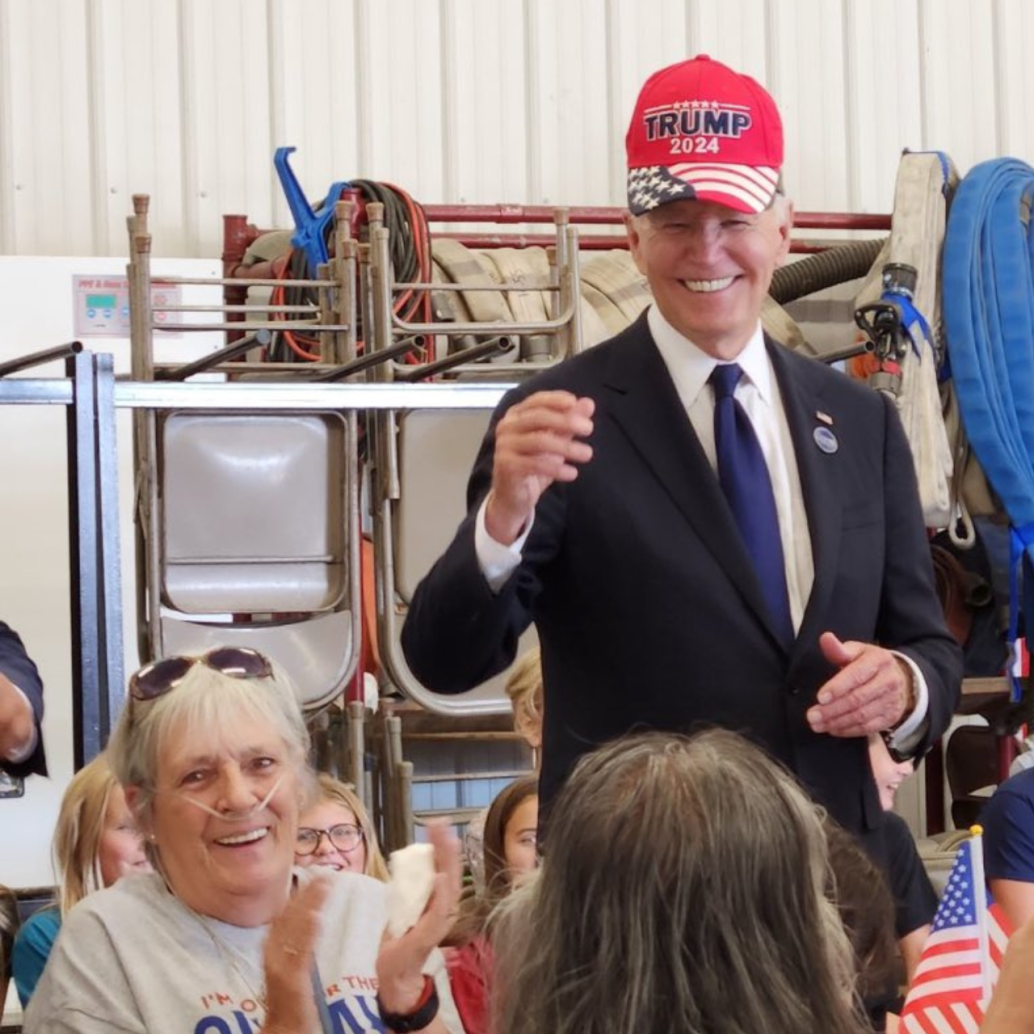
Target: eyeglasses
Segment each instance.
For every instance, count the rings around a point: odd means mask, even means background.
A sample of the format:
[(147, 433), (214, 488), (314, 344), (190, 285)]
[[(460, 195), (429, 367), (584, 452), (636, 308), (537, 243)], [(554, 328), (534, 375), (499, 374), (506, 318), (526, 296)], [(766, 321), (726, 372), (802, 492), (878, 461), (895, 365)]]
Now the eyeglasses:
[(298, 829), (296, 841), (296, 853), (303, 855), (314, 854), (318, 849), (322, 838), (326, 836), (330, 844), (337, 850), (347, 853), (352, 851), (359, 846), (364, 837), (362, 829), (356, 825), (346, 823), (333, 826), (327, 829), (319, 829), (304, 827)]
[(129, 694), (138, 701), (151, 701), (167, 693), (180, 684), (194, 665), (200, 663), (222, 674), (235, 678), (261, 678), (272, 676), (272, 667), (267, 657), (257, 651), (247, 647), (218, 647), (200, 656), (174, 656), (153, 661), (132, 675), (129, 682)]

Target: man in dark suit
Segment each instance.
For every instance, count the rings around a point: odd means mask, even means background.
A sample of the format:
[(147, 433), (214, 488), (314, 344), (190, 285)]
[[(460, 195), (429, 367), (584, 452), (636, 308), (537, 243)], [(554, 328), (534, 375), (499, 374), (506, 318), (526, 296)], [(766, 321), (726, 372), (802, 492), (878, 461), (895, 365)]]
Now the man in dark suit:
[(43, 710), (43, 687), (37, 668), (26, 652), (19, 636), (4, 623), (0, 621), (0, 768), (11, 775), (46, 774), (46, 765), (40, 726)]
[(509, 664), (521, 631), (534, 620), (541, 640), (546, 697), (541, 796), (546, 807), (580, 754), (638, 726), (682, 730), (712, 723), (745, 732), (786, 763), (845, 826), (860, 832), (878, 827), (882, 813), (867, 759), (867, 733), (882, 732), (898, 752), (924, 752), (950, 721), (961, 679), (961, 658), (939, 608), (910, 453), (892, 403), (836, 371), (791, 353), (762, 333), (759, 316), (773, 271), (787, 255), (794, 209), (778, 188), (783, 154), (781, 122), (773, 100), (757, 83), (704, 56), (662, 70), (645, 83), (629, 131), (629, 240), (637, 265), (650, 282), (655, 304), (626, 332), (530, 380), (503, 400), (479, 454), (468, 490), (469, 514), (446, 552), (416, 591), (403, 631), (403, 646), (414, 675), (439, 693), (463, 692)]

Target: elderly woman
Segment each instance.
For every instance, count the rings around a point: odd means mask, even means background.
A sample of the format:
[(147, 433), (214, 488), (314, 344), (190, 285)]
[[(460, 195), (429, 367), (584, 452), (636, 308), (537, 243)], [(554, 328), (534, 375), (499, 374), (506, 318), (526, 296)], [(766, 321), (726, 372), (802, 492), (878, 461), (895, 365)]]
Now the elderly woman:
[(705, 1034), (859, 1034), (869, 1028), (855, 1002), (855, 976), (851, 950), (835, 906), (825, 894), (830, 878), (826, 838), (819, 813), (792, 776), (747, 741), (729, 732), (713, 731), (688, 739), (656, 732), (618, 740), (581, 759), (552, 808), (548, 846), (537, 878), (508, 897), (508, 913), (494, 936), (498, 1034), (610, 1034), (643, 1031), (701, 1032)]
[(24, 1021), (25, 1032), (146, 1032), (157, 1034), (311, 1034), (319, 1030), (461, 1031), (436, 945), (447, 930), (460, 885), (459, 843), (440, 829), (432, 832), (437, 873), (430, 902), (420, 919), (402, 937), (381, 939), (386, 920), (385, 885), (358, 874), (293, 869), (299, 811), (311, 777), (305, 765), (308, 737), (293, 688), (281, 670), (255, 651), (223, 647), (200, 657), (171, 657), (147, 666), (131, 678), (129, 698), (107, 751), (147, 841), (156, 873), (130, 877), (87, 898), (70, 913)]

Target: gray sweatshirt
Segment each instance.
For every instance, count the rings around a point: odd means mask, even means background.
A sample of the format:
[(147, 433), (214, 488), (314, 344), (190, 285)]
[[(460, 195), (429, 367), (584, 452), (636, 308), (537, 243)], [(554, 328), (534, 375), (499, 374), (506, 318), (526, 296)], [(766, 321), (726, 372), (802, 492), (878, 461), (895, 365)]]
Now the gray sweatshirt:
[[(68, 915), (24, 1018), (24, 1034), (110, 1034), (114, 1031), (154, 1034), (256, 1034), (265, 1013), (258, 1000), (263, 991), (262, 950), (268, 927), (243, 928), (196, 915), (171, 894), (159, 874), (131, 876), (82, 900)], [(316, 962), (335, 1034), (384, 1030), (377, 1011), (375, 961), (386, 918), (385, 885), (363, 875), (334, 872), (332, 889), (323, 912)], [(441, 1003), (439, 1015), (452, 1034), (463, 1034), (441, 955), (435, 951), (426, 970), (434, 976)]]

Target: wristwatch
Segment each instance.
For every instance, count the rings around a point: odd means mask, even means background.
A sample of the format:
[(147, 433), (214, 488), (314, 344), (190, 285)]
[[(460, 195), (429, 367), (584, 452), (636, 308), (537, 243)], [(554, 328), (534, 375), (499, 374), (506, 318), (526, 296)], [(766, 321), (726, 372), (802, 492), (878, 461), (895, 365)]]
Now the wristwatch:
[(406, 1014), (392, 1013), (385, 1009), (378, 993), (376, 1001), (382, 1022), (387, 1029), (398, 1034), (406, 1034), (423, 1029), (431, 1023), (437, 1015), (439, 1008), (439, 999), (436, 986), (432, 977), (425, 974), (423, 991), (413, 1011)]

